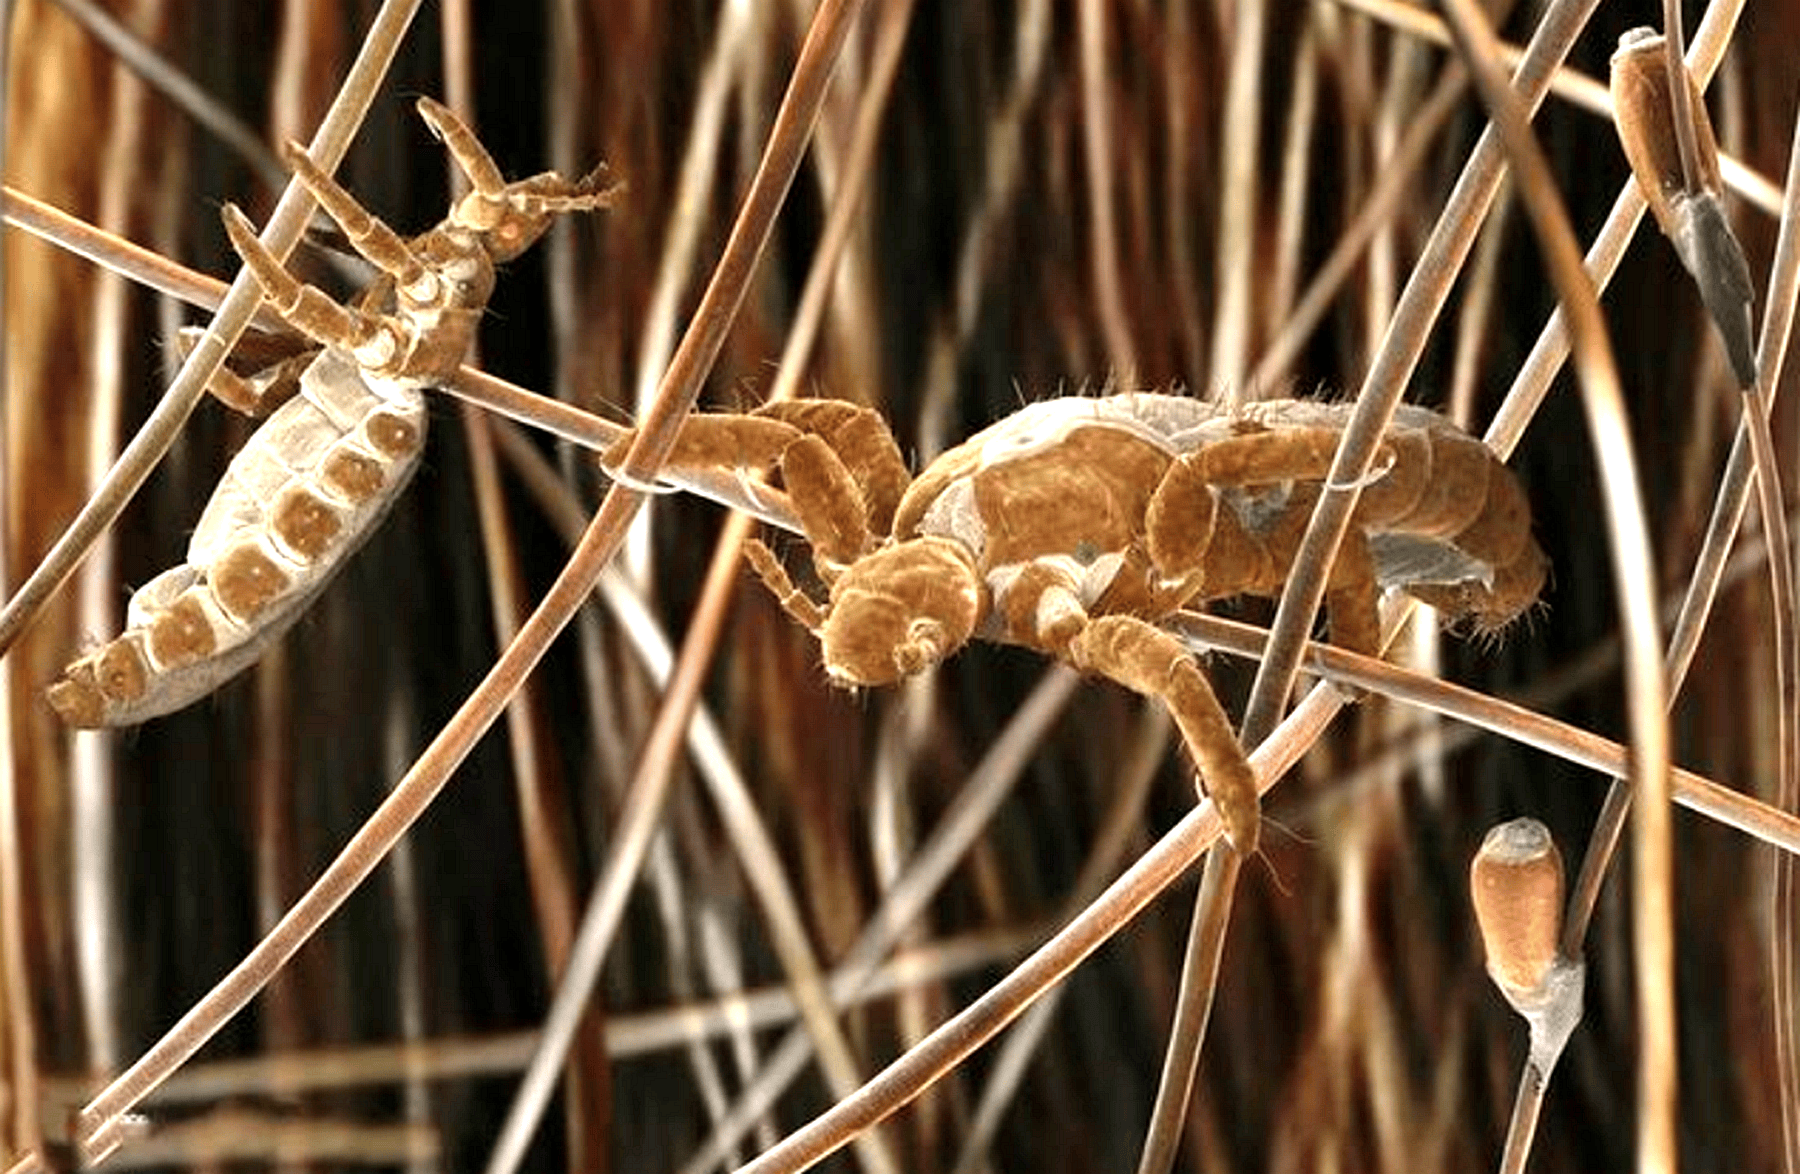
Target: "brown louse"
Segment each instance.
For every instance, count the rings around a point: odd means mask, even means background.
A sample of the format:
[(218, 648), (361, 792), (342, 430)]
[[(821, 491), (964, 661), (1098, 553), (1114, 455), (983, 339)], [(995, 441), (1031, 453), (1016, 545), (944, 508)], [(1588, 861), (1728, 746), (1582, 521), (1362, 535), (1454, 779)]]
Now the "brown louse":
[[(1191, 651), (1157, 623), (1183, 607), (1234, 595), (1278, 596), (1332, 461), (1348, 407), (1293, 400), (1264, 401), (1236, 411), (1184, 396), (1136, 393), (1095, 398), (1065, 397), (1032, 403), (948, 451), (911, 479), (885, 421), (871, 410), (829, 400), (774, 404), (751, 414), (698, 416), (683, 425), (671, 466), (746, 471), (778, 468), (830, 597), (823, 605), (796, 588), (768, 549), (752, 545), (751, 563), (792, 616), (820, 637), (827, 676), (847, 687), (887, 684), (934, 666), (974, 636), (1030, 647), (1162, 702), (1173, 716), (1238, 852), (1255, 852), (1260, 827), (1255, 778), (1227, 718)], [(1326, 602), (1332, 640), (1357, 652), (1377, 650), (1377, 591), (1398, 587), (1483, 631), (1498, 629), (1536, 601), (1548, 564), (1532, 537), (1528, 503), (1514, 476), (1485, 446), (1427, 408), (1405, 407), (1397, 414), (1329, 578)], [(629, 437), (605, 458), (612, 463), (627, 449)]]

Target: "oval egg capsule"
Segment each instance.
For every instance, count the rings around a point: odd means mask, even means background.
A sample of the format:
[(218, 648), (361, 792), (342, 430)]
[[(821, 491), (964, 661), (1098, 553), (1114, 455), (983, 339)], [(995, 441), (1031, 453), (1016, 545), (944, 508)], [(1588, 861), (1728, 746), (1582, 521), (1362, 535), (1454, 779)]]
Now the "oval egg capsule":
[(1562, 920), (1564, 877), (1560, 853), (1546, 826), (1534, 819), (1520, 818), (1490, 828), (1473, 860), (1470, 873), (1471, 897), (1487, 954), (1487, 967), (1494, 981), (1511, 995), (1538, 990), (1557, 959)]

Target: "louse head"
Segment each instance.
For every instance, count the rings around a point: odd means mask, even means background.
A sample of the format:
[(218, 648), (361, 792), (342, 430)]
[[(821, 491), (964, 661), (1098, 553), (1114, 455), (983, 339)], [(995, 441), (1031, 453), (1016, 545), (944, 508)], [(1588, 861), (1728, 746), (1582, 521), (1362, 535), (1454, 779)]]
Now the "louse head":
[(564, 213), (610, 207), (623, 185), (606, 183), (607, 171), (604, 165), (574, 183), (550, 171), (506, 185), (497, 191), (482, 191), (479, 187), (457, 203), (449, 219), (449, 225), (474, 231), (490, 258), (497, 263), (511, 260), (527, 250), (545, 233), (555, 217)]
[(826, 672), (835, 683), (846, 686), (885, 685), (918, 673), (956, 652), (970, 637), (986, 610), (986, 593), (967, 547), (946, 538), (921, 537), (880, 549), (852, 563), (832, 587), (830, 611), (821, 634)]
[(610, 206), (623, 185), (607, 184), (605, 164), (573, 183), (550, 171), (509, 184), (469, 127), (445, 106), (427, 97), (420, 97), (417, 109), (429, 128), (444, 143), (472, 186), (472, 192), (457, 203), (441, 230), (466, 230), (476, 234), (489, 257), (497, 263), (517, 257), (543, 235), (553, 217), (561, 213), (593, 210)]

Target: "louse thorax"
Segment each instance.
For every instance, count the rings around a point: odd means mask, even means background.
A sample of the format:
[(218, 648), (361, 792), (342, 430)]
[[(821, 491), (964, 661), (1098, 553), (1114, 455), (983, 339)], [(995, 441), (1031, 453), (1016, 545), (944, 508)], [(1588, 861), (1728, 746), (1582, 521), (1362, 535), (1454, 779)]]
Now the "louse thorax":
[[(413, 387), (440, 385), (453, 375), (468, 353), (483, 315), (481, 308), (435, 308), (408, 317), (411, 330), (404, 335), (406, 347), (395, 360), (380, 365), (370, 364), (367, 369), (370, 376)], [(366, 357), (359, 353), (357, 357), (366, 362)]]
[(421, 385), (438, 385), (455, 371), (469, 352), (495, 282), (495, 268), (477, 233), (458, 229), (438, 229), (414, 239), (409, 247), (425, 269), (425, 276), (408, 287), (391, 286), (391, 308), (401, 329), (382, 328), (393, 342), (385, 360), (377, 348), (359, 349), (356, 356), (371, 375)]
[(453, 222), (414, 239), (410, 247), (440, 284), (423, 302), (409, 302), (403, 291), (399, 296), (400, 309), (405, 312), (434, 308), (455, 309), (484, 307), (492, 294), (496, 279), (494, 259), (487, 246), (485, 233), (457, 226)]
[(938, 537), (921, 537), (888, 546), (853, 562), (832, 587), (829, 613), (820, 636), (827, 675), (842, 686), (870, 686), (888, 684), (920, 672), (953, 654), (969, 639), (988, 605), (972, 553), (959, 541)]

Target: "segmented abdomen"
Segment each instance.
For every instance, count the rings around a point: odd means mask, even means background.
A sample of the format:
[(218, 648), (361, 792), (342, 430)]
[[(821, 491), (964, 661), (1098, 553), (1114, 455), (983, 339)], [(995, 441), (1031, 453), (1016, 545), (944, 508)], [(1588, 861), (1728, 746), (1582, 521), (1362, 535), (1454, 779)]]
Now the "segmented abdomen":
[(63, 720), (78, 726), (129, 725), (184, 707), (245, 668), (286, 630), (386, 512), (417, 466), (427, 423), (422, 393), (408, 384), (371, 380), (341, 351), (325, 349), (303, 375), (299, 393), (270, 416), (235, 457), (198, 522), (184, 563), (156, 577), (132, 595), (124, 633), (69, 666), (46, 695)]
[[(895, 536), (929, 534), (961, 540), (979, 560), (1000, 612), (1012, 581), (1029, 565), (1059, 561), (1078, 584), (1083, 605), (1096, 606), (1109, 591), (1118, 606), (1140, 610), (1186, 601), (1115, 581), (1129, 564), (1160, 479), (1179, 462), (1192, 463), (1191, 483), (1215, 500), (1184, 536), (1191, 548), (1163, 570), (1199, 599), (1280, 592), (1353, 405), (1296, 400), (1253, 401), (1236, 409), (1172, 394), (1134, 393), (1103, 397), (1065, 397), (1030, 404), (934, 460), (907, 492), (896, 513)], [(1532, 537), (1528, 502), (1513, 474), (1486, 446), (1429, 409), (1404, 404), (1397, 410), (1361, 492), (1354, 522), (1366, 540), (1377, 585), (1400, 588), (1483, 630), (1501, 627), (1537, 599), (1548, 564)]]
[[(1398, 407), (1363, 483), (1353, 521), (1367, 545), (1374, 580), (1381, 588), (1399, 588), (1484, 632), (1502, 628), (1535, 601), (1547, 575), (1548, 562), (1532, 536), (1529, 504), (1514, 474), (1490, 448), (1433, 410), (1412, 405)], [(1208, 462), (1211, 475), (1227, 477), (1238, 487), (1214, 491), (1241, 531), (1269, 557), (1268, 581), (1209, 580), (1209, 597), (1241, 591), (1274, 595), (1284, 582), (1353, 406), (1305, 401), (1266, 401), (1246, 406), (1238, 419), (1268, 430), (1238, 435), (1252, 442), (1237, 455), (1254, 454), (1243, 470), (1232, 468), (1231, 458)], [(1210, 457), (1225, 452), (1235, 441), (1206, 434), (1218, 426), (1211, 423), (1188, 434), (1199, 440), (1188, 452)], [(1262, 466), (1306, 471), (1283, 480), (1249, 472)], [(1214, 530), (1215, 548), (1223, 531)]]
[(1427, 409), (1405, 406), (1397, 412), (1386, 439), (1394, 454), (1388, 468), (1362, 490), (1356, 517), (1366, 530), (1378, 578), (1384, 586), (1397, 586), (1453, 616), (1467, 618), (1481, 631), (1501, 628), (1535, 602), (1547, 576), (1548, 561), (1532, 536), (1530, 505), (1515, 475), (1488, 446)]

